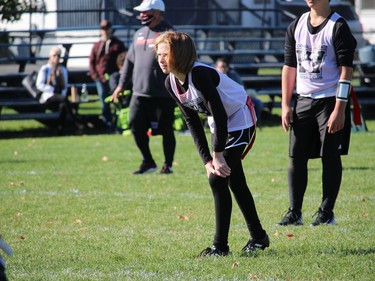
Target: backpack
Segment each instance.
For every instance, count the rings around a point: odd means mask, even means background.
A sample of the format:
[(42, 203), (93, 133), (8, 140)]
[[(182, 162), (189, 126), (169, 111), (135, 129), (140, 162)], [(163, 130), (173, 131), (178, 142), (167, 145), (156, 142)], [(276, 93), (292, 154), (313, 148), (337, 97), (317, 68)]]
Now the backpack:
[(38, 73), (37, 71), (33, 71), (33, 72), (24, 77), (22, 81), (22, 85), (25, 87), (32, 97), (39, 99), (42, 93), (42, 92), (37, 89), (36, 84), (37, 77)]

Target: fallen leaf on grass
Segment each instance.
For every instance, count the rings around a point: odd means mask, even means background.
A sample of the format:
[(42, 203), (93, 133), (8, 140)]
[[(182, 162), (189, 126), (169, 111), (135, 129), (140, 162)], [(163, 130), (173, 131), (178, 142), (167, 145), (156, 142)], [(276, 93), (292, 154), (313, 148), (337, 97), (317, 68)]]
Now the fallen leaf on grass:
[(10, 182), (9, 185), (12, 186), (23, 186), (24, 184), (25, 183), (21, 181), (19, 182)]
[(255, 274), (249, 274), (248, 279), (251, 280), (255, 280), (259, 279), (259, 276)]
[(184, 215), (180, 215), (176, 217), (180, 220), (184, 220), (189, 221), (189, 217)]
[(239, 266), (239, 262), (237, 261), (236, 261), (232, 263), (232, 268), (238, 267)]
[(277, 231), (274, 233), (274, 236), (278, 236), (282, 235), (282, 233)]
[(295, 238), (295, 235), (291, 234), (287, 234), (287, 238)]
[(25, 236), (21, 235), (19, 237), (20, 240), (25, 240)]

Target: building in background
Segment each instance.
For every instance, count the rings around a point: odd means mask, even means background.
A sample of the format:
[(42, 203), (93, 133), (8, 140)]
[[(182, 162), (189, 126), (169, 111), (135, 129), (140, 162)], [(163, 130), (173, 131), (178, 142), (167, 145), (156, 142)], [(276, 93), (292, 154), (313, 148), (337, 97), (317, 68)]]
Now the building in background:
[[(68, 68), (88, 68), (88, 57), (93, 43), (97, 41), (99, 36), (98, 25), (102, 19), (107, 19), (113, 23), (116, 35), (127, 45), (131, 42), (135, 27), (139, 26), (138, 13), (134, 13), (133, 7), (139, 4), (141, 0), (30, 0), (30, 5), (36, 8), (36, 12), (23, 14), (20, 21), (9, 23), (0, 22), (0, 30), (8, 30), (13, 37), (10, 49), (14, 56), (19, 58), (34, 57), (47, 57), (51, 45), (62, 45), (69, 54)], [(260, 36), (266, 38), (284, 37), (285, 29), (289, 22), (306, 10), (305, 1), (263, 0), (177, 0), (164, 0), (166, 7), (166, 16), (178, 29), (178, 25), (198, 25), (202, 27), (195, 37), (201, 36), (203, 42), (205, 37), (218, 37), (220, 32), (216, 34), (209, 34), (203, 27), (215, 25), (251, 27), (260, 29), (242, 35), (242, 38)], [(353, 0), (360, 21), (354, 11), (353, 6), (347, 1), (332, 0), (331, 4), (335, 6), (342, 15), (347, 18), (349, 24), (359, 43), (360, 47), (367, 44), (362, 35), (362, 25), (365, 32), (365, 37), (374, 45), (375, 37), (375, 24), (373, 20), (375, 13), (374, 0)], [(267, 42), (257, 42), (262, 46), (241, 45), (242, 49), (259, 48), (263, 49), (282, 48), (283, 41), (271, 44)], [(224, 47), (221, 41), (217, 43), (222, 45), (210, 46), (219, 50)], [(243, 59), (251, 61), (253, 57), (240, 57)], [(207, 47), (206, 43), (199, 43), (198, 47), (202, 46)]]
[(375, 15), (375, 1), (373, 0), (355, 0), (355, 8), (363, 28), (363, 35), (365, 39), (369, 41), (370, 44), (375, 45), (375, 19), (374, 21)]

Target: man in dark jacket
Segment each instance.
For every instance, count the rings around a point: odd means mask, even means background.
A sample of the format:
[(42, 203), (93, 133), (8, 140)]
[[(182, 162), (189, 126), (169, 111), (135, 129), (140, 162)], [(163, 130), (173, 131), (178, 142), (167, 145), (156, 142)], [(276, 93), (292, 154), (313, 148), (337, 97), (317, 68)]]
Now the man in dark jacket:
[(116, 102), (119, 95), (123, 90), (128, 88), (131, 83), (133, 83), (130, 107), (129, 125), (137, 145), (142, 155), (143, 160), (139, 168), (134, 174), (144, 174), (156, 171), (157, 166), (152, 156), (149, 145), (149, 137), (147, 133), (151, 127), (153, 134), (161, 134), (163, 137), (163, 149), (165, 160), (160, 173), (167, 174), (173, 173), (172, 165), (176, 144), (173, 127), (175, 102), (170, 96), (164, 85), (166, 76), (161, 70), (154, 55), (154, 43), (156, 38), (163, 32), (174, 29), (164, 18), (165, 7), (163, 0), (145, 0), (139, 5), (133, 9), (140, 12), (140, 17), (143, 27), (136, 31), (133, 42), (128, 51), (123, 67), (119, 84), (112, 96), (112, 100)]
[(107, 20), (103, 20), (100, 24), (100, 32), (101, 40), (95, 43), (90, 54), (90, 76), (96, 83), (97, 91), (101, 101), (103, 123), (110, 129), (112, 126), (112, 117), (109, 103), (105, 103), (104, 99), (110, 95), (109, 80), (111, 74), (118, 71), (116, 61), (118, 55), (126, 50), (125, 44), (113, 35), (112, 24)]

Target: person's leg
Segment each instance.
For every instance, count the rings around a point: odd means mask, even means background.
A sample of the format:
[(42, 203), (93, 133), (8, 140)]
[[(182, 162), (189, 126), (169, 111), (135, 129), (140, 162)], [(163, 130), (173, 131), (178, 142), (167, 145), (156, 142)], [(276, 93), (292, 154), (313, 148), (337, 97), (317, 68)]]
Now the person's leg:
[(129, 126), (133, 135), (136, 144), (141, 153), (143, 158), (143, 162), (148, 163), (154, 163), (154, 162), (149, 146), (149, 136), (146, 134), (150, 126), (150, 122), (148, 120), (147, 107), (145, 103), (145, 99), (137, 96), (133, 96), (130, 103), (129, 122)]
[(229, 178), (229, 185), (234, 195), (240, 209), (245, 219), (251, 237), (255, 239), (262, 239), (267, 235), (261, 224), (258, 216), (254, 201), (251, 193), (248, 187), (243, 169), (241, 157), (245, 145), (231, 148), (225, 151), (225, 158), (228, 164), (231, 169), (231, 174)]
[(228, 180), (229, 186), (233, 193), (245, 219), (250, 234), (250, 238), (244, 247), (243, 247), (241, 252), (246, 255), (253, 254), (258, 250), (263, 250), (268, 247), (270, 244), (269, 238), (262, 226), (255, 206), (254, 200), (246, 182), (246, 180), (242, 164), (242, 155), (247, 143), (248, 143), (254, 133), (255, 126), (246, 130), (241, 131), (239, 135), (235, 132), (229, 133), (228, 143), (224, 152), (224, 156), (228, 165), (231, 169), (231, 174)]
[(288, 171), (288, 182), (290, 209), (300, 214), (302, 209), (304, 195), (307, 188), (308, 178), (308, 167), (307, 169), (308, 159), (304, 158), (296, 157), (294, 158), (290, 157)]
[(98, 80), (96, 80), (96, 84), (97, 90), (101, 105), (102, 115), (104, 124), (108, 127), (112, 127), (112, 116), (110, 107), (110, 103), (105, 102), (106, 96), (107, 98), (110, 94), (110, 90), (108, 82), (104, 83)]
[(159, 106), (158, 106), (160, 110), (157, 115), (161, 114), (159, 119), (158, 117), (159, 123), (159, 127), (163, 137), (163, 149), (165, 160), (164, 164), (168, 166), (168, 167), (172, 167), (176, 145), (176, 141), (174, 131), (173, 124), (175, 119), (174, 112), (175, 106), (175, 102), (171, 99), (160, 99), (159, 102)]
[(52, 110), (57, 110), (59, 113), (59, 130), (64, 130), (65, 126), (66, 126), (67, 112), (67, 98), (59, 94), (56, 94), (52, 96), (47, 100), (47, 106)]
[(75, 122), (79, 121), (77, 109), (74, 109), (67, 96), (65, 96), (60, 94), (56, 94), (49, 98), (48, 101), (49, 103), (53, 103), (58, 105), (58, 109), (61, 114), (65, 120), (71, 119), (71, 120)]
[(327, 123), (335, 106), (336, 100), (334, 97), (317, 101), (316, 106), (318, 114), (316, 118), (319, 124), (321, 135), (320, 133), (321, 147), (320, 154), (322, 161), (322, 202), (318, 210), (316, 220), (311, 225), (328, 224), (334, 224), (336, 223), (333, 212), (335, 204), (340, 188), (342, 176), (342, 166), (341, 157), (342, 149), (344, 149), (343, 141), (348, 142), (348, 140), (344, 138), (347, 128), (333, 134), (328, 133), (327, 127)]
[(293, 122), (290, 131), (289, 152), (288, 181), (289, 207), (288, 211), (282, 220), (278, 224), (283, 226), (288, 225), (302, 225), (302, 208), (304, 195), (307, 187), (308, 179), (308, 160), (315, 150), (316, 139), (319, 139), (318, 128), (312, 112), (312, 99), (299, 97), (296, 103), (295, 109), (293, 113)]
[(211, 173), (209, 177), (209, 182), (212, 192), (214, 200), (215, 214), (215, 223), (216, 229), (213, 244), (215, 247), (221, 251), (228, 251), (228, 236), (230, 224), (231, 215), (232, 207), (232, 200), (230, 192), (228, 186), (228, 182), (227, 178), (223, 178), (215, 175)]
[(340, 155), (335, 157), (322, 157), (322, 166), (323, 168), (322, 179), (323, 195), (322, 200), (321, 209), (329, 211), (333, 211), (335, 204), (340, 188), (342, 176), (342, 164)]

